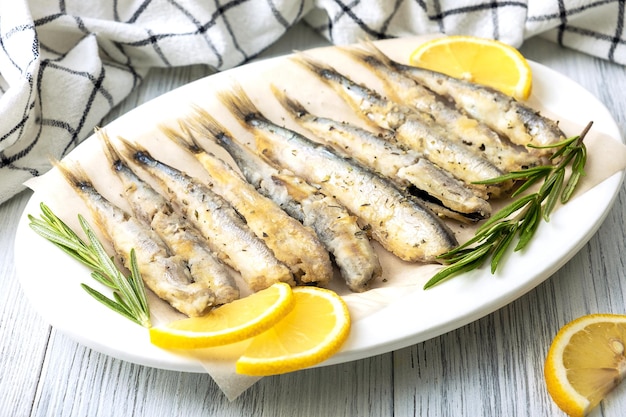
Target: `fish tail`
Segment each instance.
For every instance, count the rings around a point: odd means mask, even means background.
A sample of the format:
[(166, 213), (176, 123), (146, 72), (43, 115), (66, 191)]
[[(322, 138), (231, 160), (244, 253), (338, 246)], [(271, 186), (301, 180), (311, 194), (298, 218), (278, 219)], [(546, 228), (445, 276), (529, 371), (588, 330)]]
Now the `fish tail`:
[(330, 66), (315, 60), (312, 58), (307, 56), (303, 53), (300, 53), (291, 59), (314, 74), (315, 74), (322, 79), (327, 81), (338, 78), (340, 75), (335, 69)]
[(368, 66), (376, 68), (384, 66), (389, 68), (393, 67), (393, 61), (386, 55), (371, 41), (365, 41), (360, 45), (363, 47), (342, 47), (340, 49), (357, 60)]
[(336, 89), (355, 89), (359, 90), (359, 94), (363, 95), (363, 91), (368, 90), (368, 93), (374, 93), (365, 87), (356, 83), (332, 67), (323, 63), (321, 63), (301, 53), (295, 56), (293, 60), (316, 75), (330, 86)]
[(160, 125), (159, 130), (169, 139), (177, 145), (195, 155), (205, 152), (203, 148), (199, 143), (192, 130), (191, 126), (183, 121), (179, 121), (177, 129), (167, 125)]
[(83, 167), (77, 162), (72, 163), (71, 166), (66, 162), (52, 161), (53, 166), (57, 168), (61, 174), (71, 187), (86, 203), (92, 213), (92, 220), (97, 228), (102, 231), (107, 238), (110, 239), (110, 234), (105, 225), (103, 218), (103, 214), (99, 214), (104, 206), (104, 211), (109, 211), (112, 204), (101, 195), (95, 187)]
[(56, 160), (52, 161), (53, 166), (57, 168), (67, 182), (74, 188), (82, 191), (89, 190), (95, 190), (95, 189), (85, 170), (77, 163), (73, 163), (71, 167), (69, 166), (67, 162), (63, 162)]
[(272, 84), (272, 91), (279, 102), (283, 107), (294, 115), (298, 119), (304, 118), (311, 115), (310, 114), (307, 109), (298, 101), (288, 96), (285, 92), (280, 90)]
[(234, 85), (229, 93), (225, 91), (218, 93), (218, 98), (229, 110), (243, 126), (249, 128), (249, 122), (253, 120), (267, 120), (260, 112), (241, 86), (239, 85)]
[(303, 55), (298, 55), (294, 59), (310, 71), (329, 86), (353, 108), (362, 118), (370, 123), (372, 122), (367, 115), (362, 113), (366, 109), (370, 112), (374, 107), (379, 111), (389, 111), (386, 108), (390, 103), (377, 92), (362, 84), (359, 84), (331, 67), (317, 62)]
[(212, 140), (218, 145), (222, 147), (233, 159), (251, 183), (254, 182), (246, 175), (248, 163), (246, 162), (250, 159), (249, 151), (246, 150), (244, 145), (237, 141), (229, 131), (205, 110), (199, 107), (194, 107), (194, 112), (186, 122), (192, 129), (197, 131)]
[(132, 143), (126, 139), (118, 136), (118, 140), (120, 144), (119, 153), (126, 159), (130, 161), (134, 161), (140, 165), (148, 166), (152, 167), (158, 164), (157, 160), (151, 156), (147, 149), (136, 143)]
[(228, 140), (232, 141), (232, 136), (227, 129), (205, 110), (198, 106), (193, 106), (193, 112), (190, 117), (185, 122), (186, 126), (191, 129), (214, 141), (218, 144), (223, 146), (223, 142)]
[(109, 136), (105, 129), (96, 129), (96, 135), (101, 141), (103, 145), (103, 151), (109, 163), (113, 168), (116, 172), (123, 170), (126, 165), (123, 160), (122, 156), (119, 152), (117, 148), (113, 145)]

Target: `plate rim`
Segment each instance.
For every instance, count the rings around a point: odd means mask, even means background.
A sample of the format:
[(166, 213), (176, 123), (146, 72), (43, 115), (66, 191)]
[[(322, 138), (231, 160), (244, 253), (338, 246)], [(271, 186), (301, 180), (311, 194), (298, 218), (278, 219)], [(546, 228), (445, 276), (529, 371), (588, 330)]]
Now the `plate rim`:
[[(406, 334), (402, 337), (384, 342), (371, 343), (363, 348), (353, 348), (354, 340), (349, 340), (348, 347), (353, 350), (343, 350), (328, 360), (316, 366), (332, 365), (357, 360), (403, 348), (435, 337), (468, 324), (507, 305), (542, 283), (573, 258), (598, 230), (613, 206), (626, 176), (626, 169), (614, 174), (587, 192), (609, 192), (608, 199), (605, 193), (602, 207), (597, 207), (597, 216), (581, 238), (570, 245), (567, 255), (561, 256), (547, 268), (543, 270), (516, 292), (507, 293), (505, 297), (495, 299), (472, 310), (461, 319), (453, 322), (444, 322), (420, 334)], [(159, 357), (147, 357), (132, 351), (113, 351), (104, 344), (99, 341), (84, 337), (60, 323), (48, 322), (57, 330), (79, 343), (101, 353), (126, 361), (149, 367), (186, 372), (207, 372), (199, 362), (160, 349)], [(47, 313), (38, 307), (31, 299), (32, 295), (24, 287), (24, 242), (28, 227), (28, 214), (38, 209), (39, 200), (36, 193), (32, 194), (20, 217), (14, 243), (14, 254), (17, 278), (33, 307), (45, 321)], [(108, 126), (123, 122), (151, 106), (157, 106), (171, 94), (181, 94), (210, 77), (225, 76), (247, 71), (250, 66), (270, 65), (278, 60), (286, 59), (290, 54), (251, 63), (220, 73), (213, 74), (179, 87), (138, 106), (112, 121)], [(606, 115), (612, 123), (608, 128), (614, 132), (606, 132), (624, 142), (616, 122), (607, 107), (585, 88), (568, 77), (542, 64), (529, 60), (533, 72), (544, 72), (572, 84), (593, 99), (595, 107)], [(379, 321), (386, 319), (392, 310), (400, 308), (389, 305), (368, 317), (377, 316)], [(366, 319), (353, 324), (353, 333), (361, 331)], [(89, 137), (77, 146), (72, 152), (87, 143), (93, 137)], [(560, 210), (553, 214), (557, 221), (564, 211)], [(407, 296), (397, 302), (407, 302)], [(451, 281), (441, 285), (451, 285)]]

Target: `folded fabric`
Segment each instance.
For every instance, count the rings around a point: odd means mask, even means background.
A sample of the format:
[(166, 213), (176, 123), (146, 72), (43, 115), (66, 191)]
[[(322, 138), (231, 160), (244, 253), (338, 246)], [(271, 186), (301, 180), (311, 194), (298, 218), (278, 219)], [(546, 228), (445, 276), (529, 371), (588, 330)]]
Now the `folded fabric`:
[(624, 1), (558, 0), (485, 1), (469, 0), (442, 0), (406, 1), (368, 0), (357, 2), (344, 2), (337, 0), (241, 0), (204, 2), (189, 0), (84, 1), (70, 0), (55, 2), (40, 0), (15, 0), (0, 3), (0, 203), (23, 189), (23, 182), (48, 170), (51, 158), (61, 158), (88, 136), (106, 114), (140, 84), (150, 68), (205, 64), (219, 70), (230, 68), (250, 60), (278, 39), (291, 26), (303, 20), (335, 44), (353, 43), (365, 38), (379, 39), (432, 33), (467, 34), (498, 39), (518, 47), (530, 36), (540, 35), (565, 46), (621, 64), (626, 64), (626, 37), (623, 33)]

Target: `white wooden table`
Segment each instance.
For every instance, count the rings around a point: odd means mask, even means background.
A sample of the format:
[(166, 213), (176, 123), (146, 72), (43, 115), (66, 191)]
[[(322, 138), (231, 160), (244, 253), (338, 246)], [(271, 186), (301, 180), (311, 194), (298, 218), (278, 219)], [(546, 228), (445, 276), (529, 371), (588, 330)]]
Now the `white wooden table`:
[[(13, 258), (13, 245), (17, 221), (30, 195), (27, 190), (0, 206), (0, 416), (88, 416), (105, 415), (128, 416), (291, 416), (563, 416), (550, 399), (544, 385), (543, 362), (552, 337), (563, 324), (584, 314), (602, 312), (626, 314), (626, 194), (623, 186), (615, 205), (598, 232), (570, 262), (545, 282), (509, 305), (469, 325), (417, 345), (359, 361), (263, 379), (232, 403), (228, 401), (208, 375), (159, 370), (128, 363), (101, 354), (78, 344), (59, 333), (36, 314), (22, 292), (16, 276)], [(531, 39), (521, 49), (526, 56), (568, 76), (587, 88), (607, 106), (618, 123), (622, 134), (626, 133), (626, 73), (623, 67), (568, 50), (541, 39)], [(208, 68), (196, 67), (152, 71), (141, 87), (107, 117), (103, 124), (156, 96), (208, 74)], [(267, 57), (328, 43), (306, 27), (298, 25), (261, 57)], [(626, 384), (620, 388), (594, 412), (595, 416), (623, 416), (626, 409)]]

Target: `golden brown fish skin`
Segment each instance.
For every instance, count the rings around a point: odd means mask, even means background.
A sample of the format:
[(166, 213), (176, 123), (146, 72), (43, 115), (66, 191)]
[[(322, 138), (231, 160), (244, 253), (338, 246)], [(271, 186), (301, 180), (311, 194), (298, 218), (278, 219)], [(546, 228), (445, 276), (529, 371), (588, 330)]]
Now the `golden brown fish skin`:
[(483, 123), (499, 134), (507, 138), (513, 143), (527, 148), (529, 152), (537, 156), (546, 157), (553, 153), (554, 149), (540, 149), (527, 146), (548, 146), (553, 145), (563, 140), (565, 136), (555, 121), (545, 117), (535, 110), (507, 95), (489, 87), (479, 85), (432, 71), (394, 62), (392, 68), (410, 77), (422, 85), (442, 96), (450, 99), (456, 107), (471, 117)]
[(122, 141), (123, 147), (120, 152), (124, 157), (146, 171), (162, 184), (162, 188), (181, 211), (202, 234), (206, 238), (211, 249), (227, 264), (238, 271), (249, 287), (255, 292), (266, 288), (277, 282), (285, 282), (295, 286), (294, 279), (288, 267), (277, 259), (264, 242), (256, 236), (237, 212), (227, 201), (203, 184), (177, 169), (157, 160), (150, 155), (148, 151), (126, 141)]
[(438, 95), (415, 80), (402, 71), (398, 71), (394, 66), (394, 62), (380, 51), (372, 42), (364, 43), (364, 48), (342, 48), (346, 53), (374, 73), (384, 82), (386, 92), (394, 97), (394, 101), (408, 104), (432, 116), (438, 125), (452, 133), (451, 137), (456, 137), (460, 143), (471, 148), (476, 152), (482, 155), (504, 172), (511, 172), (546, 163), (548, 162), (527, 151), (524, 147), (502, 140), (500, 135), (483, 123), (464, 114), (449, 104), (448, 100)]
[(485, 191), (481, 197), (488, 195), (497, 196), (503, 195), (513, 185), (509, 182), (492, 185), (477, 185), (476, 182), (491, 179), (505, 174), (489, 161), (469, 148), (447, 137), (437, 125), (431, 116), (412, 107), (396, 103), (384, 98), (374, 91), (356, 83), (327, 65), (321, 64), (301, 55), (294, 59), (300, 63), (337, 92), (355, 111), (382, 128), (395, 131), (397, 140), (406, 146), (419, 152), (430, 161), (450, 173), (470, 187), (478, 191)]
[(296, 175), (310, 182), (321, 186), (324, 191), (338, 200), (354, 215), (358, 217), (371, 228), (372, 237), (393, 254), (406, 261), (435, 261), (438, 255), (448, 251), (457, 244), (455, 237), (445, 224), (430, 211), (397, 189), (392, 183), (355, 162), (341, 157), (331, 149), (316, 143), (297, 133), (274, 124), (262, 116), (241, 88), (234, 88), (232, 93), (223, 92), (217, 95), (244, 126), (256, 134), (257, 151), (279, 166), (289, 169)]
[(358, 223), (358, 218), (350, 214), (346, 208), (335, 198), (325, 194), (298, 177), (284, 173), (277, 173), (275, 178), (283, 183), (291, 195), (295, 196), (299, 194), (304, 198), (299, 199), (304, 215), (304, 224), (313, 228), (328, 249), (333, 255), (341, 274), (350, 290), (354, 292), (362, 292), (368, 290), (373, 282), (382, 276), (382, 267), (378, 257), (365, 231), (361, 229)]
[(303, 223), (304, 215), (298, 201), (289, 195), (281, 181), (273, 179), (278, 170), (273, 167), (260, 155), (255, 154), (252, 149), (236, 140), (232, 135), (207, 112), (201, 108), (196, 106), (193, 113), (188, 120), (188, 126), (205, 137), (211, 139), (229, 153), (248, 182), (265, 196), (274, 200), (286, 213)]
[(345, 157), (352, 157), (375, 171), (397, 183), (402, 188), (413, 186), (422, 194), (427, 194), (427, 198), (436, 200), (436, 205), (442, 204), (447, 210), (438, 210), (435, 205), (434, 209), (440, 214), (456, 212), (455, 218), (462, 218), (466, 221), (476, 221), (488, 217), (491, 212), (490, 204), (447, 172), (433, 164), (416, 151), (399, 146), (393, 142), (393, 133), (388, 131), (376, 134), (351, 124), (313, 115), (299, 102), (289, 97), (284, 93), (275, 89), (274, 93), (282, 106), (290, 112), (295, 121), (314, 135), (320, 141), (333, 146), (336, 151)]
[(99, 129), (97, 135), (103, 143), (103, 149), (112, 170), (122, 183), (124, 188), (123, 195), (130, 205), (135, 217), (149, 224), (171, 250), (175, 254), (181, 257), (189, 270), (195, 286), (205, 286), (215, 294), (215, 305), (221, 305), (239, 298), (239, 290), (234, 279), (226, 266), (215, 255), (209, 248), (206, 241), (189, 221), (182, 214), (175, 210), (166, 199), (138, 176), (123, 160), (104, 131)]
[(56, 166), (70, 185), (84, 201), (92, 213), (98, 227), (112, 244), (119, 258), (126, 268), (130, 268), (129, 252), (134, 248), (138, 268), (147, 287), (179, 311), (191, 317), (203, 315), (214, 305), (215, 299), (214, 293), (205, 286), (196, 284), (179, 256), (172, 255), (158, 234), (145, 224), (113, 204), (100, 194), (94, 187), (84, 171), (78, 165), (71, 168), (59, 162)]
[(314, 232), (295, 219), (291, 217), (272, 200), (262, 195), (227, 163), (213, 154), (204, 150), (190, 129), (181, 123), (179, 131), (163, 126), (162, 130), (166, 136), (193, 155), (209, 173), (212, 181), (211, 188), (229, 202), (245, 219), (247, 224), (256, 235), (264, 241), (278, 259), (289, 267), (297, 282), (301, 284), (314, 284), (326, 287), (333, 274), (332, 264), (329, 255)]
[(244, 145), (238, 142), (204, 110), (198, 108), (189, 121), (190, 125), (201, 134), (214, 139), (216, 143), (228, 152), (249, 182), (264, 195), (271, 198), (292, 216), (300, 221), (306, 226), (313, 229), (326, 249), (331, 253), (342, 277), (351, 291), (362, 292), (368, 289), (373, 281), (382, 276), (382, 269), (378, 257), (367, 236), (360, 228), (355, 217), (349, 214), (345, 207), (333, 198), (324, 194), (318, 189), (298, 178), (274, 167), (266, 160)]

